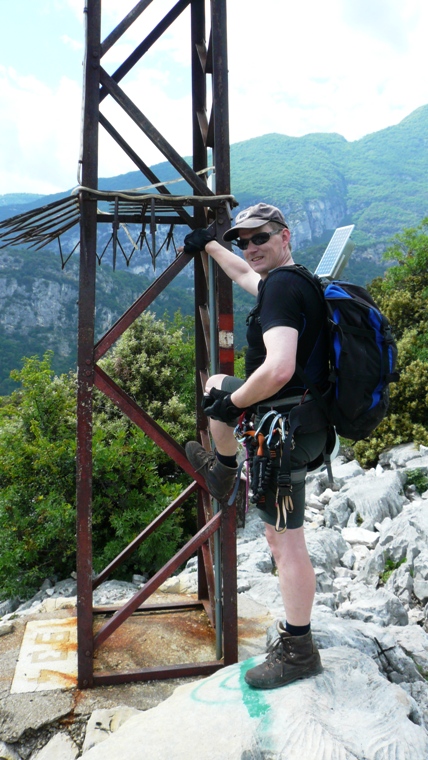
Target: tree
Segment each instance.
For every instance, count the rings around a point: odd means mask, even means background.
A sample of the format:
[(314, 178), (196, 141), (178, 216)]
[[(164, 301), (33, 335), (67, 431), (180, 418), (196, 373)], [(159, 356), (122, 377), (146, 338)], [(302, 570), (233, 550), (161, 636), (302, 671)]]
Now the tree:
[(355, 447), (355, 454), (364, 465), (375, 463), (379, 454), (385, 449), (406, 442), (428, 445), (428, 231), (428, 217), (418, 227), (408, 229), (394, 239), (394, 243), (385, 254), (386, 258), (395, 262), (387, 271), (383, 279), (376, 279), (369, 288), (374, 298), (391, 323), (398, 346), (398, 369), (400, 373), (400, 381), (390, 386), (390, 411), (388, 416), (374, 432), (368, 442), (359, 442)]

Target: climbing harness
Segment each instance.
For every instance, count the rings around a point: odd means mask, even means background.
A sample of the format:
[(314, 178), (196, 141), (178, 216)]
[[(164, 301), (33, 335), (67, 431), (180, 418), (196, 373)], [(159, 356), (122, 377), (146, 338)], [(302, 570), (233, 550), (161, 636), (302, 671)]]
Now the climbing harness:
[[(283, 460), (284, 447), (289, 435), (288, 414), (273, 410), (268, 411), (255, 423), (253, 419), (244, 414), (235, 429), (235, 437), (244, 446), (246, 453), (247, 485), (247, 510), (249, 504), (253, 504), (262, 509), (266, 499), (266, 492), (270, 485), (276, 482), (275, 503), (277, 514), (275, 529), (281, 533), (285, 531), (287, 526), (287, 512), (293, 511), (291, 475), (283, 484), (280, 480), (279, 469)], [(290, 439), (290, 449), (294, 448), (294, 441)], [(281, 519), (285, 526), (280, 529)]]
[[(301, 396), (275, 401), (275, 409), (267, 403), (257, 405), (256, 414), (243, 412), (234, 431), (237, 441), (245, 448), (246, 456), (239, 469), (238, 485), (243, 465), (246, 464), (247, 484), (247, 510), (251, 503), (262, 509), (266, 501), (266, 494), (269, 489), (275, 494), (275, 505), (277, 512), (275, 530), (282, 534), (287, 528), (287, 515), (293, 511), (293, 475), (291, 467), (291, 453), (295, 447), (295, 433), (311, 433), (327, 427), (328, 423), (320, 407), (313, 400), (311, 395), (307, 391)], [(336, 436), (332, 428), (327, 438), (327, 445), (317, 461), (310, 464), (308, 469), (313, 469), (323, 463), (326, 465), (330, 481), (332, 482), (330, 455), (333, 449)], [(235, 499), (237, 487), (230, 498), (230, 504)]]

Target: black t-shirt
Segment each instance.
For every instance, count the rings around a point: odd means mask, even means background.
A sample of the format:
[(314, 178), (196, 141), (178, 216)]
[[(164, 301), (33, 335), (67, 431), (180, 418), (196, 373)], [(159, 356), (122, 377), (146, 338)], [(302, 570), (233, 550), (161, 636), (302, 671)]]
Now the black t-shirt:
[[(286, 267), (281, 267), (271, 271), (266, 279), (260, 282), (257, 303), (247, 318), (247, 335), (248, 349), (246, 355), (246, 375), (247, 379), (264, 361), (266, 356), (266, 349), (263, 339), (263, 333), (275, 326), (288, 326), (298, 330), (297, 363), (304, 371), (308, 378), (322, 390), (326, 387), (328, 375), (328, 348), (324, 306), (314, 287), (305, 277)], [(295, 395), (303, 392), (305, 387), (301, 379), (295, 373), (290, 380), (273, 398), (277, 398)]]

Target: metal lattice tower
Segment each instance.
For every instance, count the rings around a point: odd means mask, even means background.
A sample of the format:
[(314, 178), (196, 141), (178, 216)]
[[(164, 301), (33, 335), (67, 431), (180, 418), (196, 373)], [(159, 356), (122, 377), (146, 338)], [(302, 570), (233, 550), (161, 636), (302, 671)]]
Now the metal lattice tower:
[[(117, 225), (134, 219), (150, 227), (168, 217), (170, 222), (197, 227), (214, 220), (219, 234), (229, 226), (231, 206), (228, 119), (226, 0), (210, 0), (210, 32), (206, 35), (206, 0), (179, 0), (159, 24), (110, 77), (102, 66), (103, 56), (150, 4), (151, 0), (141, 0), (105, 40), (101, 42), (101, 0), (87, 0), (87, 34), (81, 187), (79, 194), (81, 234), (80, 239), (80, 279), (78, 343), (78, 433), (77, 478), (78, 683), (81, 688), (102, 684), (210, 673), (237, 660), (235, 508), (224, 506), (214, 513), (202, 480), (191, 468), (181, 447), (98, 366), (97, 362), (114, 342), (188, 263), (189, 256), (177, 256), (173, 262), (107, 333), (94, 346), (95, 285), (97, 256), (97, 225), (108, 222)], [(92, 396), (94, 385), (104, 393), (195, 480), (154, 523), (160, 523), (195, 490), (199, 491), (198, 532), (132, 599), (115, 613), (94, 637), (93, 628), (94, 611), (92, 592), (141, 542), (156, 525), (151, 525), (112, 563), (94, 579), (92, 575), (91, 507), (92, 493)], [(94, 674), (93, 652), (197, 549), (198, 553), (198, 603), (203, 605), (222, 640), (222, 650), (214, 661), (145, 669), (130, 673)], [(189, 166), (145, 116), (141, 107), (130, 100), (119, 83), (187, 7), (190, 11), (191, 26), (193, 165)], [(158, 179), (132, 147), (100, 111), (100, 102), (110, 97), (155, 145), (192, 188), (192, 199), (180, 202), (168, 197), (168, 188), (160, 186), (151, 198), (136, 195), (126, 201), (113, 191), (110, 195), (113, 204), (111, 216), (98, 213), (98, 138), (100, 126), (108, 132), (150, 182), (157, 183)], [(199, 410), (203, 382), (211, 370), (233, 374), (233, 331), (231, 282), (204, 256), (195, 258), (196, 373)], [(207, 188), (206, 176), (197, 173), (207, 167), (208, 147), (212, 149), (216, 173), (216, 194)], [(200, 440), (209, 448), (206, 418), (199, 411), (197, 423)], [(221, 536), (220, 566), (214, 571), (213, 553), (214, 535)], [(206, 114), (207, 76), (212, 76), (212, 108), (210, 118)], [(227, 584), (218, 586), (220, 575), (227, 578)], [(185, 207), (193, 206), (193, 216)], [(219, 591), (222, 595), (221, 605), (217, 598)]]

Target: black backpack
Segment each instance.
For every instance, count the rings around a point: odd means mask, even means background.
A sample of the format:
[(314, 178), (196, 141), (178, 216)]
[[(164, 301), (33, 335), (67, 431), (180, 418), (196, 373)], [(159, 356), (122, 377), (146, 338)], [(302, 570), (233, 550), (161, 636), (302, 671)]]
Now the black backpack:
[(296, 371), (326, 413), (329, 420), (340, 436), (355, 441), (368, 437), (384, 418), (389, 407), (389, 383), (398, 381), (399, 375), (396, 369), (397, 349), (388, 320), (381, 312), (370, 295), (363, 287), (346, 282), (322, 280), (301, 265), (293, 265), (285, 269), (294, 271), (311, 282), (325, 305), (329, 334), (330, 356), (330, 391), (322, 396), (313, 385), (299, 366)]

